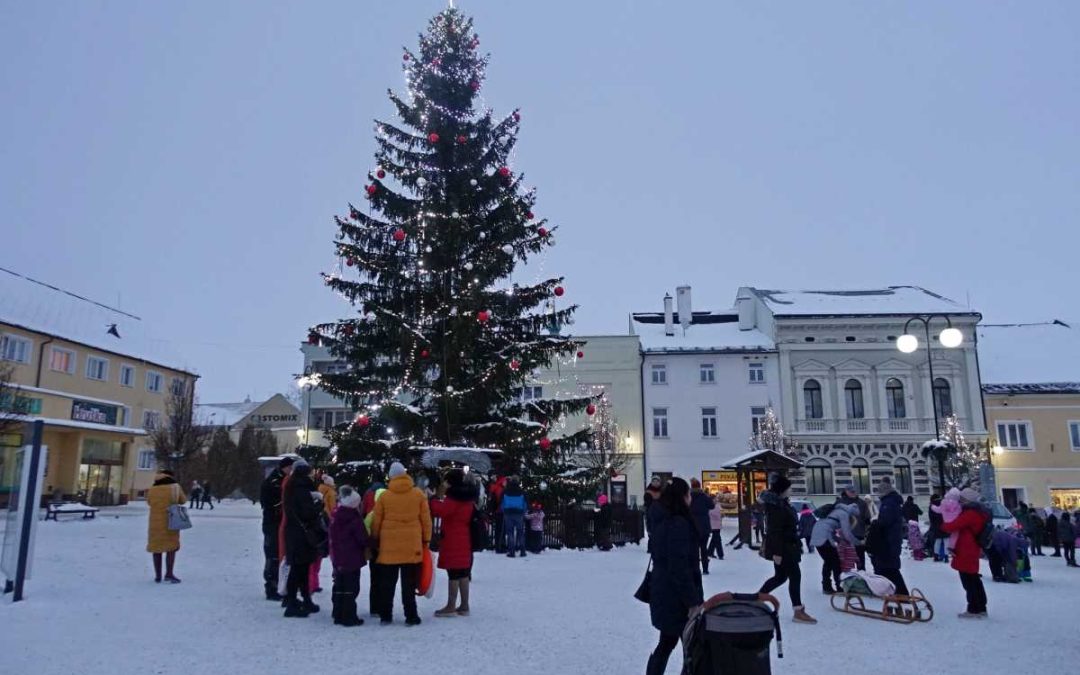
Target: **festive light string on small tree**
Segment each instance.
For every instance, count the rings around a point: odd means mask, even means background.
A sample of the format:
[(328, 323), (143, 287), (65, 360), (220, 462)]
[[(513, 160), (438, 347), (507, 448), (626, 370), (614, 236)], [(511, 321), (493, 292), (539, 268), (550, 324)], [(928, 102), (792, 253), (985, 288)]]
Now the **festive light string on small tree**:
[(793, 458), (797, 458), (800, 446), (795, 440), (787, 436), (782, 425), (771, 406), (766, 408), (764, 416), (759, 423), (757, 433), (751, 437), (749, 445), (751, 450), (771, 450)]
[(945, 452), (944, 473), (944, 484), (948, 487), (964, 488), (971, 487), (976, 489), (980, 488), (980, 467), (986, 458), (978, 445), (967, 442), (957, 416), (952, 414), (942, 420), (941, 441), (931, 441), (923, 445), (924, 454), (932, 460), (927, 462), (932, 485), (937, 486), (942, 482), (935, 452)]
[(324, 277), (325, 284), (359, 310), (360, 318), (313, 326), (312, 337), (352, 367), (343, 372), (326, 374), (322, 389), (351, 402), (367, 422), (343, 425), (329, 433), (343, 460), (368, 462), (402, 454), (408, 444), (497, 447), (505, 451), (506, 469), (526, 474), (543, 462), (547, 470), (564, 461), (589, 430), (556, 438), (552, 432), (566, 429), (565, 418), (589, 407), (592, 398), (550, 398), (524, 406), (514, 396), (533, 368), (572, 359), (579, 346), (565, 335), (540, 335), (550, 325), (569, 325), (575, 306), (548, 304), (567, 293), (562, 278), (544, 279), (526, 287), (513, 283), (514, 267), (544, 252), (555, 241), (546, 220), (536, 218), (536, 192), (522, 188), (522, 175), (514, 169), (513, 150), (521, 117), (516, 111), (500, 119), (480, 103), (487, 57), (479, 54), (471, 20), (452, 8), (433, 17), (416, 50), (403, 50), (402, 63), (409, 89), (407, 97), (389, 93), (400, 121), (376, 123), (376, 161), (363, 190), (368, 209), (349, 207), (348, 218), (336, 217), (335, 253), (347, 262)]

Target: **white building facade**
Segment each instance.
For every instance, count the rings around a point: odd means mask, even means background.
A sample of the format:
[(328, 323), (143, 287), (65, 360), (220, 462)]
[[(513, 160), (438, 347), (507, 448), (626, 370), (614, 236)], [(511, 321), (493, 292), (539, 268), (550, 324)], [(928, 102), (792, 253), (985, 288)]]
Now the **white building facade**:
[[(861, 494), (868, 494), (882, 477), (891, 476), (899, 492), (926, 500), (933, 490), (926, 460), (920, 454), (921, 444), (935, 436), (934, 398), (938, 406), (938, 420), (955, 413), (969, 442), (983, 442), (987, 436), (976, 352), (975, 328), (982, 316), (947, 299), (915, 286), (853, 291), (790, 292), (740, 288), (735, 305), (743, 326), (756, 326), (775, 340), (782, 398), (779, 408), (785, 429), (801, 444), (800, 457), (806, 468), (792, 475), (794, 493), (830, 500), (841, 488), (851, 485)], [(930, 317), (932, 367), (928, 364), (923, 323), (911, 322), (907, 332), (918, 337), (919, 349), (908, 355), (897, 350), (896, 340), (913, 316)], [(959, 347), (945, 348), (937, 337), (950, 324), (959, 329), (965, 338)]]
[(669, 296), (665, 298), (664, 312), (632, 314), (630, 330), (640, 338), (642, 354), (642, 414), (645, 430), (646, 472), (648, 476), (699, 478), (710, 492), (735, 491), (735, 473), (721, 469), (730, 459), (746, 453), (757, 424), (770, 406), (777, 410), (781, 402), (778, 353), (772, 340), (756, 327), (741, 329), (735, 310), (693, 312), (690, 287), (678, 287), (678, 311)]

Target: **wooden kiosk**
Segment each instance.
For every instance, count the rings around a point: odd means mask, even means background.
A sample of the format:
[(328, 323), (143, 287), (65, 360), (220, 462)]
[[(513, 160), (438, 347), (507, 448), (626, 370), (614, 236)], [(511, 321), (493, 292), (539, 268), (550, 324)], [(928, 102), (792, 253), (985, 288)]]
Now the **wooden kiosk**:
[(732, 459), (721, 468), (728, 470), (735, 470), (737, 477), (738, 509), (738, 528), (740, 543), (752, 547), (752, 535), (751, 510), (759, 493), (767, 488), (768, 476), (773, 473), (785, 474), (789, 470), (801, 468), (804, 464), (775, 450), (763, 449), (753, 451)]

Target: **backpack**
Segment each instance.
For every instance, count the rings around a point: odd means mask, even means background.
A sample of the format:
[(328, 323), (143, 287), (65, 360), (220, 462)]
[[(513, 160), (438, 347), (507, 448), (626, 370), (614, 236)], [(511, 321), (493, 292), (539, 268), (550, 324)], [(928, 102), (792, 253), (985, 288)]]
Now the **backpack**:
[(996, 528), (991, 517), (983, 512), (987, 516), (984, 526), (977, 536), (976, 541), (983, 550), (988, 550), (992, 547), (993, 539), (993, 535)]
[(829, 516), (834, 509), (836, 505), (835, 503), (829, 503), (817, 508), (814, 512), (814, 516), (819, 520), (823, 519)]
[(471, 549), (474, 552), (480, 552), (486, 550), (488, 542), (486, 517), (479, 508), (474, 508), (469, 524), (469, 528)]

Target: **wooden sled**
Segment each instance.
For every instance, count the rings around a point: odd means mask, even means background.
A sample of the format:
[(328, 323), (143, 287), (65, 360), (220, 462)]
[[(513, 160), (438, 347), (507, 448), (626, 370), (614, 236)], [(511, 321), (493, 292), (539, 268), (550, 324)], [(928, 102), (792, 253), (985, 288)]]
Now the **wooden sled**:
[[(894, 623), (909, 624), (917, 622), (928, 622), (932, 619), (934, 612), (931, 604), (919, 589), (912, 589), (910, 595), (891, 595), (883, 597), (844, 593), (837, 593), (832, 596), (830, 602), (834, 610), (860, 616), (864, 616)], [(867, 600), (878, 600), (882, 602), (880, 609), (867, 605)]]

